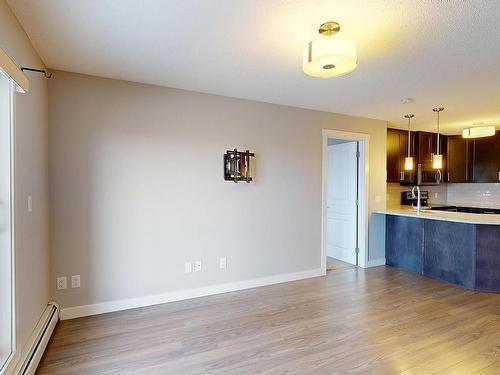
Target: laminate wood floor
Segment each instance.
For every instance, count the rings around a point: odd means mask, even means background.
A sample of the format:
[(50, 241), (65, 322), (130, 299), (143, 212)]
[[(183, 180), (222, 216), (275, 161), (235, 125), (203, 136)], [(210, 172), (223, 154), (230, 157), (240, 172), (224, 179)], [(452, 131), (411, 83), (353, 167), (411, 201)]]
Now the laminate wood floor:
[(356, 268), (356, 266), (346, 262), (327, 256), (327, 271), (337, 270), (346, 269), (351, 269)]
[(500, 374), (500, 295), (467, 291), (439, 281), (387, 267), (368, 269), (350, 269), (338, 270), (323, 277), (155, 306), (59, 322), (36, 374), (149, 374), (402, 374)]

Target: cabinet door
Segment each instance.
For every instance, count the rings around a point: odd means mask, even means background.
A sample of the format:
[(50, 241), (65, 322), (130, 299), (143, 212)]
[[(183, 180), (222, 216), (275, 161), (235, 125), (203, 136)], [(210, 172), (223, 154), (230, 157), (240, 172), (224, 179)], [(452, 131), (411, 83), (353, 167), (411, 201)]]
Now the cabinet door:
[(498, 131), (495, 136), (476, 139), (472, 140), (472, 182), (499, 182), (499, 140), (500, 134)]
[(400, 131), (396, 129), (387, 128), (387, 182), (399, 182), (401, 177), (400, 158), (399, 152), (400, 148)]
[(447, 162), (448, 182), (455, 183), (462, 183), (469, 182), (469, 170), (468, 166), (469, 152), (468, 148), (469, 144), (468, 140), (463, 138), (460, 134), (455, 136), (449, 136), (448, 139)]

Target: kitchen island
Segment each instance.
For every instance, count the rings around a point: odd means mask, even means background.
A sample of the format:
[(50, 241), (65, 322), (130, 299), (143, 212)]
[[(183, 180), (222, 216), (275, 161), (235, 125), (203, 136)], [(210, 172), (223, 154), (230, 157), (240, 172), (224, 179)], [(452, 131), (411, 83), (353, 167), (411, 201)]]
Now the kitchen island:
[(473, 290), (500, 292), (500, 215), (463, 213), (423, 210), (419, 215), (412, 208), (402, 207), (375, 212), (374, 215), (385, 215), (385, 253), (387, 265), (414, 272), (458, 285)]

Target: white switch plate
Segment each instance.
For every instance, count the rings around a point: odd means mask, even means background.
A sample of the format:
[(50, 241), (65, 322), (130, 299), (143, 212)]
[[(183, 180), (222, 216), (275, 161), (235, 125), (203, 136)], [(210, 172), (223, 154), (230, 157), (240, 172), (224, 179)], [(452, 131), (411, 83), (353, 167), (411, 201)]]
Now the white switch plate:
[(186, 262), (185, 265), (185, 273), (191, 273), (192, 271), (192, 263), (188, 262)]
[(57, 280), (57, 290), (60, 290), (67, 289), (67, 277), (65, 276), (63, 277), (58, 277)]
[(75, 275), (71, 276), (71, 288), (79, 288), (80, 286), (80, 275)]
[(221, 258), (220, 259), (220, 264), (219, 262), (220, 269), (226, 269), (227, 267), (227, 258), (225, 257)]
[(28, 212), (32, 212), (33, 210), (33, 204), (32, 197), (33, 196), (29, 195), (27, 200), (27, 204)]
[(196, 261), (194, 265), (194, 268), (195, 272), (201, 271), (202, 267), (202, 262), (200, 261)]

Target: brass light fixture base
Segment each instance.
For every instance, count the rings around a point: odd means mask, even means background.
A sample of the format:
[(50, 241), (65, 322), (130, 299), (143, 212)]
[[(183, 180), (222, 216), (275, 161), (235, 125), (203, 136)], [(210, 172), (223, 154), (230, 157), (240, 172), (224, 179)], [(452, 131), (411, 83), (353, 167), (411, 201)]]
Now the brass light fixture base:
[(409, 119), (414, 117), (414, 114), (408, 114), (403, 116), (406, 118)]
[(340, 26), (338, 22), (330, 21), (329, 22), (323, 23), (320, 27), (318, 31), (320, 35), (327, 36), (331, 36), (339, 32), (340, 30)]
[(433, 108), (433, 111), (436, 112), (440, 112), (444, 110), (444, 108), (443, 107), (439, 107), (437, 108)]

